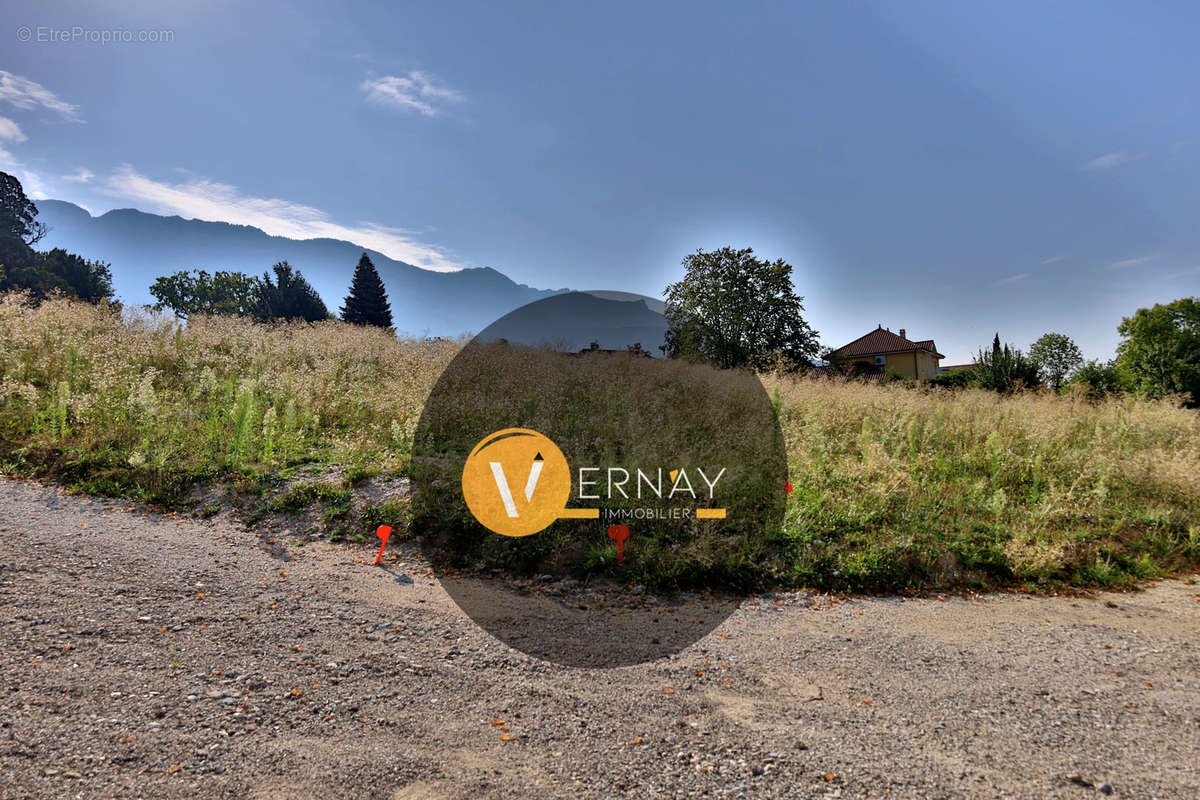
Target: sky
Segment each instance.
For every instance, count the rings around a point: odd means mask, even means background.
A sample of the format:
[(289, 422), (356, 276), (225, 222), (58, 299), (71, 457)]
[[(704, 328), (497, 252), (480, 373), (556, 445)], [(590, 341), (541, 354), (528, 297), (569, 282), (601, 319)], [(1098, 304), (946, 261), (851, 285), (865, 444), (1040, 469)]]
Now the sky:
[(1028, 2), (580, 3), (236, 2), (204, 0), (35, 4), (0, 2), (0, 169), (17, 174), (32, 197), (74, 201), (96, 214), (118, 207), (254, 225), (279, 236), (344, 238), (431, 270), (489, 266), (537, 288), (617, 289), (659, 297), (689, 252), (731, 245), (790, 262), (809, 320), (827, 346), (840, 346), (881, 324), (917, 339), (933, 338), (949, 364), (965, 361), (995, 333), (1023, 349), (1047, 330), (1070, 334), (1089, 358), (1112, 358), (1120, 319), (1140, 307), (1200, 293), (1200, 49), (1194, 46), (1200, 7), (1188, 2)]

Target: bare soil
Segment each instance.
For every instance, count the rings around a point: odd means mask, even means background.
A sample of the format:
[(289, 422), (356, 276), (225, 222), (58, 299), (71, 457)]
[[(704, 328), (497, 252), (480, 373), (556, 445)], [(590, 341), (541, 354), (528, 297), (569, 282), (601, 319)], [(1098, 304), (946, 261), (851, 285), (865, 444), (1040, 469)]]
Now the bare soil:
[(678, 655), (638, 666), (609, 669), (566, 668), (528, 657), (491, 637), (459, 612), (416, 553), (392, 547), (378, 568), (371, 548), (295, 541), (221, 517), (203, 520), (156, 514), (108, 499), (68, 496), (53, 488), (4, 480), (0, 493), (0, 798), (406, 798), (803, 797), (1200, 797), (1200, 586), (1191, 580), (1161, 582), (1139, 593), (1073, 597), (830, 598), (799, 593), (753, 598), (708, 636)]

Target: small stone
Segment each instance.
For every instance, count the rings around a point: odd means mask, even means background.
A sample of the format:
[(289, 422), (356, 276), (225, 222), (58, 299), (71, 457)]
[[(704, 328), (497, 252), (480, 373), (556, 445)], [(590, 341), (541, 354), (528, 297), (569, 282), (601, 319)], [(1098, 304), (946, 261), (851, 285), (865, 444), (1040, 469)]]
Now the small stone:
[(1102, 782), (1097, 788), (1102, 794), (1109, 795), (1113, 794), (1113, 787), (1106, 782)]

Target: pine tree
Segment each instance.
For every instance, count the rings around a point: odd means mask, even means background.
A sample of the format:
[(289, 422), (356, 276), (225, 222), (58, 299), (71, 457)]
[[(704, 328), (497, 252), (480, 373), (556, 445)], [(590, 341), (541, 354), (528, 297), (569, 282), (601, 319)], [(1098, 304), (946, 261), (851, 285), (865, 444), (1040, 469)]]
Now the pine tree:
[(343, 320), (352, 324), (365, 325), (373, 325), (385, 328), (392, 328), (392, 318), (390, 306), (383, 283), (375, 267), (364, 251), (356, 267), (349, 293), (340, 312)]

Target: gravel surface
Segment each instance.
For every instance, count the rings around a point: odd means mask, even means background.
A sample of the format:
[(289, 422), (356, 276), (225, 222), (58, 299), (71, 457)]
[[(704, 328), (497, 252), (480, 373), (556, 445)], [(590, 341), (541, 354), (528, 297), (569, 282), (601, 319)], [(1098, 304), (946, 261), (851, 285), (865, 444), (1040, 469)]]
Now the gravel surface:
[(271, 540), (226, 519), (177, 518), (17, 481), (0, 481), (0, 797), (477, 798), (726, 797), (1200, 797), (1200, 584), (1162, 582), (1141, 593), (1082, 598), (993, 595), (974, 598), (847, 599), (789, 595), (755, 598), (700, 642), (668, 660), (617, 669), (570, 669), (534, 660), (498, 642), (463, 616), (415, 553), (390, 548), (381, 569), (366, 548)]

